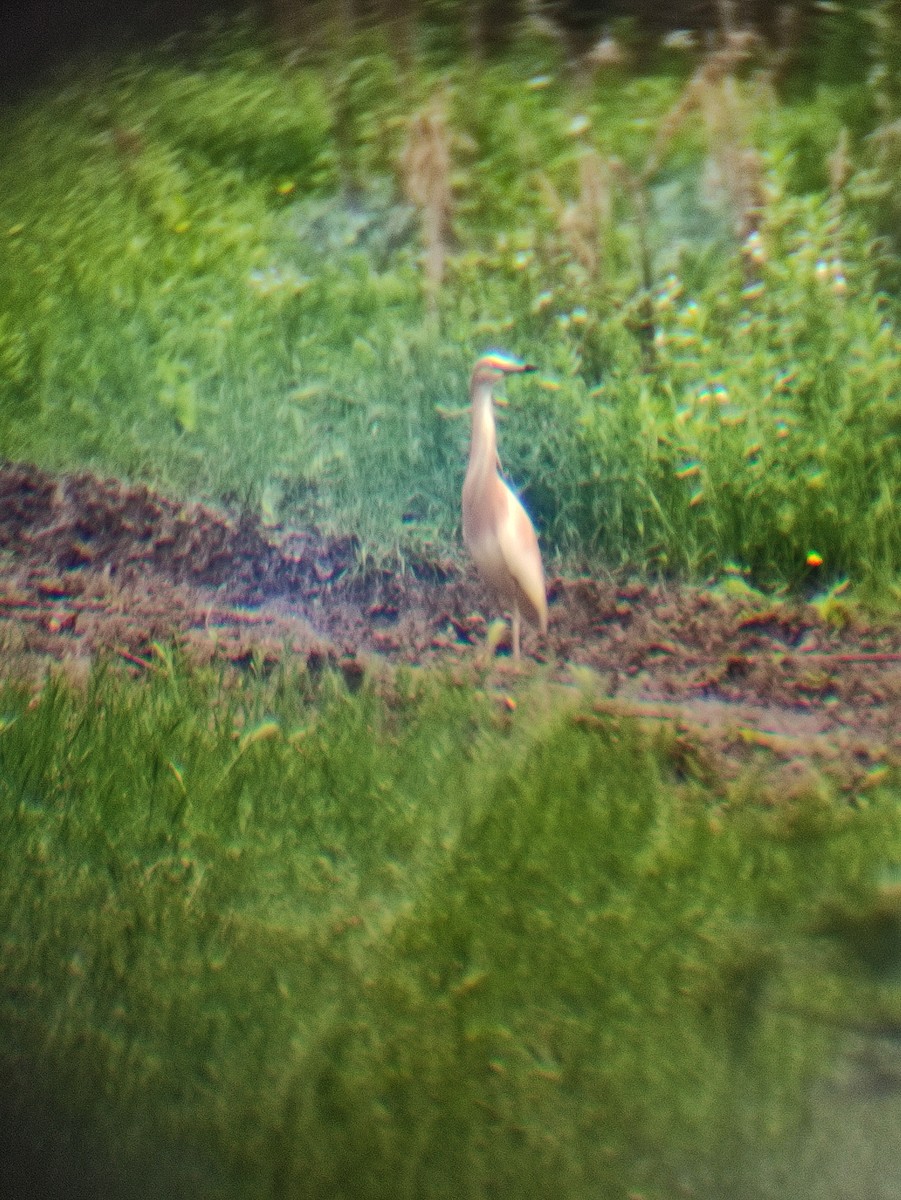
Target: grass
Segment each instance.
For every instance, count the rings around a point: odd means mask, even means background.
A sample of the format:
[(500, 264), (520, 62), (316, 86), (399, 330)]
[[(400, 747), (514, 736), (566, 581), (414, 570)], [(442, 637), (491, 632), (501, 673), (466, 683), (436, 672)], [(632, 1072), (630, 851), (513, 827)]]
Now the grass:
[[(586, 698), (523, 682), (512, 707), (472, 678), (411, 671), (347, 682), (282, 666), (268, 679), (192, 670), (162, 651), (151, 677), (135, 682), (101, 664), (83, 689), (53, 675), (36, 696), (3, 683), (0, 715), (0, 1189), (42, 1178), (71, 1194), (268, 1197), (705, 1197), (833, 1199), (806, 1121), (846, 1024), (898, 1031), (897, 926), (892, 879), (901, 853), (896, 784), (843, 798), (813, 772), (789, 789), (765, 769), (720, 781), (691, 740), (596, 716)], [(403, 70), (376, 37), (292, 66), (247, 36), (227, 34), (190, 60), (155, 53), (72, 75), (7, 111), (0, 160), (0, 436), (5, 456), (142, 478), (164, 489), (360, 535), (364, 555), (455, 547), (467, 428), (455, 418), (474, 356), (496, 344), (540, 362), (538, 378), (513, 386), (500, 449), (556, 562), (816, 589), (843, 578), (896, 605), (900, 546), (897, 303), (883, 288), (899, 257), (878, 235), (897, 203), (890, 142), (867, 139), (891, 99), (885, 80), (795, 89), (781, 102), (751, 77), (688, 83), (690, 70), (569, 77), (548, 47), (522, 39), (504, 60), (476, 65), (419, 53)], [(432, 105), (433, 153), (416, 144), (409, 115)], [(451, 229), (400, 197), (448, 197)], [(420, 189), (402, 175), (428, 160), (433, 177)]]
[[(547, 49), (524, 42), (503, 63), (440, 65), (424, 57), (400, 74), (386, 48), (371, 38), (334, 60), (288, 68), (245, 37), (225, 36), (189, 64), (150, 54), (49, 88), (10, 110), (0, 164), (0, 433), (6, 454), (58, 468), (84, 466), (150, 480), (166, 490), (254, 508), (268, 518), (356, 531), (371, 554), (414, 545), (444, 552), (455, 544), (467, 428), (441, 415), (465, 405), (467, 371), (478, 352), (498, 343), (540, 362), (541, 376), (518, 387), (501, 435), (502, 460), (537, 518), (548, 554), (565, 562), (706, 577), (734, 563), (768, 586), (815, 587), (843, 577), (883, 598), (895, 595), (899, 565), (896, 305), (879, 288), (892, 263), (877, 235), (892, 172), (867, 157), (876, 104), (864, 83), (825, 85), (781, 104), (751, 79), (735, 83), (730, 123), (708, 129), (698, 112), (676, 119), (685, 73), (569, 81)], [(402, 200), (406, 114), (443, 88), (452, 175), (431, 182), (436, 195), (451, 187), (453, 244), (431, 248), (447, 256), (433, 314), (426, 303), (415, 214)], [(590, 201), (573, 190), (581, 159), (593, 154), (601, 165), (593, 215), (597, 251), (574, 242), (570, 216)], [(746, 161), (744, 137), (756, 147), (759, 175), (705, 188), (701, 180)], [(829, 164), (845, 126), (848, 169), (832, 187)], [(755, 223), (756, 258), (731, 233), (736, 217)], [(743, 190), (763, 189), (760, 211), (734, 212)], [(649, 225), (643, 233), (628, 172), (645, 193)], [(647, 292), (639, 269), (644, 235), (652, 269)], [(811, 578), (810, 554), (824, 561)]]
[[(839, 946), (807, 935), (876, 904), (880, 876), (901, 854), (896, 795), (889, 789), (846, 804), (816, 777), (777, 807), (764, 775), (711, 789), (698, 751), (671, 737), (595, 716), (579, 694), (552, 699), (539, 681), (523, 685), (515, 713), (476, 683), (411, 671), (368, 677), (352, 692), (340, 677), (279, 668), (269, 680), (190, 670), (169, 657), (142, 683), (100, 666), (81, 688), (54, 676), (36, 698), (5, 686), (0, 754), (1, 1061), (20, 1089), (2, 1097), (19, 1142), (33, 1140), (38, 1179), (54, 1159), (84, 1193), (265, 1197), (612, 1196), (719, 1195), (727, 1180), (738, 1196), (766, 1196), (766, 1171), (796, 1154), (811, 1079), (828, 1070), (836, 1020), (856, 1022), (875, 1004), (883, 1021), (898, 1020), (896, 992), (847, 967)], [(46, 1146), (47, 1112), (63, 1111)], [(798, 1178), (792, 1195), (819, 1195)]]

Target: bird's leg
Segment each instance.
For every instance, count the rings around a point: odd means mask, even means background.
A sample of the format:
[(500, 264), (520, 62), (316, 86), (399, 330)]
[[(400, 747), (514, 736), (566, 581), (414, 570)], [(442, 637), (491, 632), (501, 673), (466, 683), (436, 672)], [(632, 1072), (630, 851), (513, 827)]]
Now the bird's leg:
[(512, 633), (513, 655), (514, 661), (518, 662), (520, 658), (520, 612), (518, 602), (514, 600), (512, 619)]
[(506, 633), (506, 623), (502, 617), (489, 622), (486, 632), (484, 646), (480, 656), (483, 665), (487, 668), (494, 659), (498, 646)]

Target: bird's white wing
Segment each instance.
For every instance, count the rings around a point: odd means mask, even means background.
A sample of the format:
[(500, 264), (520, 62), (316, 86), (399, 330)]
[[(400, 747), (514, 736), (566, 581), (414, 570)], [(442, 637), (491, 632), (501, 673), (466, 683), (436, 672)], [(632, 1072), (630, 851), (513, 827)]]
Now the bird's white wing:
[(547, 604), (544, 571), (536, 533), (529, 517), (520, 501), (507, 485), (503, 484), (506, 495), (506, 511), (498, 527), (498, 543), (509, 573), (516, 583), (527, 619), (545, 632), (547, 624)]

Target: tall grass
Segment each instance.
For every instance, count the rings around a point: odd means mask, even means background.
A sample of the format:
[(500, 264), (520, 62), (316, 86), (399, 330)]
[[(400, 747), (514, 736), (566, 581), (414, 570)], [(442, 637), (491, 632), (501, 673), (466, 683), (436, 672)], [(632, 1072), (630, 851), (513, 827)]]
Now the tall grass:
[[(371, 549), (454, 542), (467, 430), (442, 415), (465, 403), (468, 366), (486, 346), (500, 344), (540, 362), (542, 376), (520, 386), (501, 436), (504, 463), (538, 519), (547, 548), (570, 561), (702, 574), (738, 563), (764, 583), (797, 585), (808, 579), (811, 553), (824, 561), (820, 572), (885, 591), (896, 586), (899, 563), (896, 304), (879, 290), (891, 257), (875, 240), (874, 212), (885, 213), (891, 172), (865, 139), (877, 111), (865, 84), (830, 86), (786, 104), (743, 66), (630, 78), (619, 71), (569, 79), (548, 49), (524, 40), (503, 63), (435, 68), (424, 57), (398, 72), (388, 51), (371, 37), (339, 60), (289, 67), (244, 39), (217, 41), (191, 66), (154, 56), (70, 79), (11, 110), (0, 163), (0, 428), (4, 453), (59, 467), (81, 465), (148, 478), (168, 489), (257, 507), (265, 516), (356, 530)], [(416, 213), (401, 199), (425, 185), (411, 165), (425, 143), (406, 113), (433, 113), (440, 94), (440, 153), (430, 153), (421, 211), (430, 277), (424, 292)], [(830, 183), (830, 162), (839, 143), (848, 163), (840, 184)]]
[[(104, 1194), (345, 1197), (681, 1195), (770, 1195), (762, 1180), (803, 1145), (803, 1114), (812, 1079), (828, 1071), (835, 1021), (860, 1021), (874, 1001), (873, 986), (841, 969), (841, 956), (804, 936), (838, 906), (864, 911), (876, 898), (880, 872), (901, 854), (896, 797), (872, 793), (849, 808), (816, 775), (773, 800), (764, 776), (710, 791), (702, 755), (684, 741), (593, 715), (586, 701), (525, 686), (516, 713), (470, 682), (411, 672), (368, 678), (352, 693), (340, 677), (279, 668), (269, 681), (192, 671), (163, 656), (152, 678), (138, 684), (100, 667), (83, 689), (54, 678), (35, 699), (6, 684), (0, 702), (0, 1063), (0, 1110), (35, 1156), (25, 1161), (40, 1180), (54, 1159), (74, 1192), (104, 1185)], [(880, 1020), (897, 1020), (897, 994), (880, 992)], [(817, 1195), (798, 1177), (792, 1195)]]

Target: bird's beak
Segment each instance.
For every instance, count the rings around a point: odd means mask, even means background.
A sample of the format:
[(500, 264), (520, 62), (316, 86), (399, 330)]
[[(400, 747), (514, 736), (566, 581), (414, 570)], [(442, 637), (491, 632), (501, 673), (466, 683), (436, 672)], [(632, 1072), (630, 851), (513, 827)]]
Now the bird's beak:
[[(535, 365), (527, 363), (522, 363), (515, 366), (507, 368), (508, 373), (529, 373), (534, 372), (538, 369)], [(509, 401), (503, 396), (495, 395), (494, 399), (494, 403), (501, 407), (505, 407), (509, 406)]]

